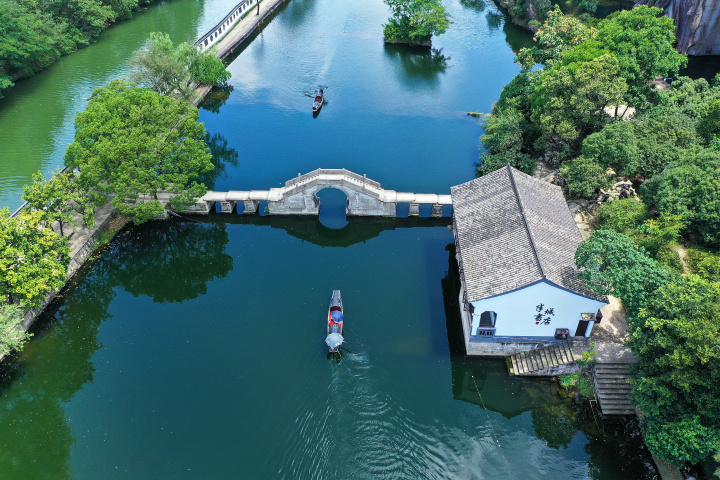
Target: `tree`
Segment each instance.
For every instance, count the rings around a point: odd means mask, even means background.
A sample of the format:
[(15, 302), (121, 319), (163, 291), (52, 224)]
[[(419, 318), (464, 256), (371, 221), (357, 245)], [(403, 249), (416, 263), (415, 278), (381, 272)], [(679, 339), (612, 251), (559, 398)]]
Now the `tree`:
[(578, 275), (588, 288), (601, 295), (611, 295), (619, 297), (628, 311), (632, 315), (645, 305), (653, 292), (670, 281), (674, 276), (669, 270), (652, 259), (627, 236), (611, 230), (596, 230), (590, 237), (579, 245), (575, 255), (576, 264), (579, 270)]
[(18, 217), (11, 217), (7, 208), (0, 211), (0, 295), (13, 304), (16, 297), (23, 307), (30, 308), (39, 306), (49, 292), (64, 285), (69, 263), (69, 249), (65, 240), (43, 225), (43, 215), (39, 212), (20, 213)]
[(188, 100), (194, 98), (194, 84), (199, 83), (219, 86), (224, 83), (230, 78), (230, 74), (225, 68), (222, 62), (210, 53), (201, 53), (196, 47), (185, 42), (174, 45), (168, 34), (153, 32), (150, 36), (147, 47), (137, 53), (130, 63), (134, 71), (131, 78), (139, 85), (148, 87), (158, 93)]
[(637, 327), (631, 335), (628, 344), (638, 359), (638, 376), (633, 383), (632, 400), (643, 412), (646, 424), (645, 435), (646, 443), (653, 453), (679, 466), (686, 462), (695, 463), (706, 458), (717, 449), (720, 438), (720, 336), (720, 283), (708, 282), (694, 275), (686, 275), (661, 287), (651, 296), (637, 315), (634, 323)]
[(33, 335), (22, 329), (19, 324), (23, 321), (23, 317), (21, 309), (14, 305), (5, 304), (0, 306), (0, 357), (16, 351), (20, 351), (25, 342)]
[(605, 168), (612, 167), (619, 175), (631, 176), (637, 172), (640, 161), (640, 150), (632, 121), (613, 121), (604, 127), (601, 131), (591, 134), (583, 141), (582, 148), (583, 155), (593, 160)]
[(58, 169), (47, 181), (41, 171), (33, 176), (33, 184), (24, 188), (23, 198), (32, 209), (42, 212), (46, 221), (51, 225), (55, 222), (59, 223), (60, 236), (64, 236), (64, 225), (68, 224), (77, 226), (75, 214), (81, 215), (83, 224), (90, 227), (94, 224), (94, 206), (91, 201), (89, 193), (80, 186), (76, 173), (70, 171), (62, 172)]
[(720, 99), (715, 99), (710, 105), (709, 111), (701, 120), (698, 124), (697, 127), (698, 134), (702, 137), (707, 144), (709, 144), (720, 136)]
[(559, 6), (555, 5), (554, 9), (548, 12), (547, 19), (534, 35), (533, 39), (538, 45), (521, 49), (515, 59), (526, 71), (530, 69), (536, 64), (551, 65), (554, 61), (561, 60), (563, 52), (592, 38), (597, 34), (597, 30), (588, 26), (575, 17), (563, 14)]
[(622, 234), (632, 237), (647, 218), (648, 214), (648, 209), (646, 204), (634, 198), (628, 198), (624, 199), (617, 199), (604, 203), (600, 208), (598, 214), (598, 228), (615, 231)]
[(178, 208), (191, 204), (206, 192), (206, 188), (194, 180), (213, 167), (205, 140), (206, 133), (203, 124), (197, 122), (198, 110), (182, 100), (174, 99), (123, 81), (114, 81), (94, 92), (85, 111), (77, 115), (76, 122), (76, 137), (65, 153), (66, 166), (80, 169), (79, 182), (85, 188), (92, 191), (96, 205), (107, 203), (106, 195), (115, 194), (112, 203), (122, 214), (132, 216), (136, 223), (141, 223), (163, 212), (164, 208), (158, 195), (162, 190), (170, 193), (172, 206)]
[(385, 43), (406, 43), (416, 45), (429, 44), (432, 36), (444, 33), (451, 23), (449, 14), (439, 0), (384, 0), (390, 8), (391, 14), (387, 24), (383, 24)]
[(592, 160), (584, 156), (580, 156), (563, 164), (560, 171), (561, 175), (566, 181), (568, 192), (571, 196), (589, 199), (593, 198), (600, 188), (601, 188), (607, 183), (608, 179), (604, 169)]
[(642, 5), (632, 9), (616, 12), (601, 22), (598, 27), (597, 40), (618, 58), (620, 74), (628, 83), (628, 100), (632, 100), (631, 104), (638, 105), (642, 104), (649, 90), (648, 82), (659, 76), (673, 75), (687, 64), (687, 57), (675, 50), (675, 27), (672, 19), (665, 16), (660, 8)]
[(527, 123), (522, 115), (516, 109), (509, 108), (490, 117), (485, 124), (485, 131), (480, 140), (482, 149), (480, 157), (480, 162), (477, 166), (475, 175), (480, 176), (496, 170), (508, 164), (528, 174), (532, 174), (536, 166), (534, 160), (527, 154), (522, 152), (523, 131), (527, 128)]
[(660, 215), (681, 215), (688, 223), (688, 228), (699, 236), (701, 241), (710, 246), (720, 246), (720, 152), (710, 149), (702, 150), (688, 154), (681, 160), (668, 165), (661, 173), (643, 184), (640, 189), (647, 204), (656, 206)]
[(603, 108), (612, 105), (617, 105), (627, 89), (624, 79), (619, 76), (619, 67), (617, 59), (606, 54), (590, 61), (556, 66), (542, 73), (537, 81), (532, 100), (532, 120), (543, 131), (538, 143), (538, 149), (553, 148), (562, 160), (579, 149), (581, 143), (585, 136), (601, 128), (609, 119)]

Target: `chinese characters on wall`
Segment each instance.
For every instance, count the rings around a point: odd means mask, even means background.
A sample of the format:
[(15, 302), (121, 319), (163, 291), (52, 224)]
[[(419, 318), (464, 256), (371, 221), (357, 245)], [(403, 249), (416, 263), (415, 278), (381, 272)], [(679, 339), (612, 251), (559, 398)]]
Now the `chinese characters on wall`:
[(549, 325), (554, 315), (554, 308), (546, 307), (542, 302), (535, 307), (536, 313), (534, 317), (536, 325)]

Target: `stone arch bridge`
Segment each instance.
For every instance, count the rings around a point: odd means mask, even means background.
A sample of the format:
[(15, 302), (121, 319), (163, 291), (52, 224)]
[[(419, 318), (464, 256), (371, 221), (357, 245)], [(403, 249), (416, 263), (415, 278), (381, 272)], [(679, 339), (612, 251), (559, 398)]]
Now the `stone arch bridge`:
[(266, 190), (216, 192), (209, 191), (188, 208), (187, 212), (206, 214), (211, 213), (216, 202), (220, 202), (222, 213), (232, 213), (237, 209), (238, 213), (257, 213), (261, 201), (266, 201), (269, 215), (318, 215), (320, 210), (320, 201), (317, 194), (321, 189), (334, 188), (342, 191), (347, 195), (346, 216), (373, 216), (396, 217), (398, 203), (409, 203), (409, 216), (418, 216), (421, 203), (432, 205), (432, 216), (443, 217), (443, 206), (452, 204), (451, 195), (405, 193), (383, 189), (379, 183), (344, 169), (318, 169), (286, 182), (283, 187)]

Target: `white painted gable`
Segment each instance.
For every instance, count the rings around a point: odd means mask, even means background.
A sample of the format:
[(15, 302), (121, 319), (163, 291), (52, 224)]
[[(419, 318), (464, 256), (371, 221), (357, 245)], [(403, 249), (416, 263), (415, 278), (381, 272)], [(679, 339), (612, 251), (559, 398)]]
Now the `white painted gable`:
[[(605, 303), (570, 291), (547, 280), (543, 280), (510, 292), (473, 302), (474, 310), (470, 335), (476, 336), (482, 312), (491, 311), (496, 313), (495, 330), (494, 337), (521, 337), (526, 338), (547, 337), (554, 338), (556, 328), (567, 328), (571, 336), (575, 334), (582, 313), (596, 313)], [(590, 335), (594, 321), (587, 328), (586, 336)]]

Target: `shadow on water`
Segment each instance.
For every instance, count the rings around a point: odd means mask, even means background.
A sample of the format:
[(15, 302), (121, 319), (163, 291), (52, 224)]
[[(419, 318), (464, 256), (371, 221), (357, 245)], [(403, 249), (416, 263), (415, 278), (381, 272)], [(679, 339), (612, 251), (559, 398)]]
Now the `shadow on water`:
[(465, 356), (459, 301), (460, 285), (454, 245), (450, 244), (445, 248), (449, 252), (447, 272), (441, 283), (445, 308), (448, 342), (450, 347), (452, 388), (453, 398), (511, 418), (529, 413), (535, 436), (552, 449), (569, 449), (578, 433), (586, 437), (584, 449), (588, 456), (590, 478), (597, 480), (611, 480), (617, 478), (632, 478), (640, 480), (660, 480), (657, 470), (644, 443), (636, 420), (610, 421), (599, 419), (588, 402), (579, 402), (574, 395), (562, 390), (554, 379), (518, 377), (509, 375), (505, 359), (473, 357)]
[(449, 58), (442, 54), (442, 49), (429, 48), (395, 44), (385, 44), (384, 49), (386, 56), (395, 59), (399, 59), (399, 63), (403, 71), (399, 77), (403, 82), (415, 85), (419, 82), (435, 84), (438, 80), (438, 76), (445, 72)]
[[(227, 214), (213, 215), (211, 222), (216, 223), (267, 226), (285, 230), (289, 235), (310, 243), (325, 247), (346, 247), (369, 240), (378, 236), (384, 231), (402, 228), (434, 227), (451, 225), (451, 218), (421, 218), (347, 217), (347, 224), (342, 228), (330, 228), (322, 224), (316, 216), (247, 215)], [(209, 221), (203, 216), (191, 216), (198, 221)]]

